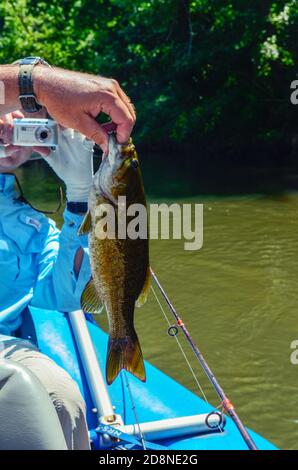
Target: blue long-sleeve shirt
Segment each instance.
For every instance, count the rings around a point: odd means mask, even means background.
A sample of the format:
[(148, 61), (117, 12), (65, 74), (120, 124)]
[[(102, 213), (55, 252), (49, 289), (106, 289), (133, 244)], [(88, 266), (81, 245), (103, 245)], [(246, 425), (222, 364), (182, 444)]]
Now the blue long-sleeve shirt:
[[(11, 335), (22, 323), (21, 313), (28, 304), (42, 308), (64, 311), (72, 311), (80, 308), (80, 296), (91, 275), (86, 236), (78, 237), (77, 232), (83, 218), (81, 215), (74, 214), (65, 209), (64, 214), (64, 223), (61, 231), (57, 229), (55, 222), (33, 209), (28, 205), (17, 200), (18, 195), (14, 190), (15, 176), (8, 174), (0, 174), (0, 340), (5, 338), (1, 335)], [(80, 271), (77, 277), (74, 271), (74, 260), (77, 250), (81, 247), (85, 250)]]

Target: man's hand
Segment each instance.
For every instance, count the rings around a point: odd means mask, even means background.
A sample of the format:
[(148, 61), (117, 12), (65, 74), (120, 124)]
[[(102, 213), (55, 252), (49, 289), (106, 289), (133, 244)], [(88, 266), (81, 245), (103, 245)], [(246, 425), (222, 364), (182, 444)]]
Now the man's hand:
[[(12, 145), (13, 123), (13, 118), (21, 118), (25, 115), (19, 111), (6, 114), (0, 121), (0, 172), (13, 170), (29, 159), (33, 151), (40, 153), (55, 172), (64, 182), (66, 186), (66, 193), (68, 201), (77, 202), (87, 202), (92, 181), (93, 173), (92, 162), (93, 164), (93, 148), (94, 142), (87, 139), (80, 133), (71, 129), (64, 129), (59, 125), (59, 145), (56, 150), (52, 152), (48, 147), (24, 147)], [(36, 117), (45, 118), (46, 110), (42, 109)]]
[(34, 68), (33, 76), (34, 90), (39, 102), (46, 107), (50, 115), (64, 127), (75, 129), (97, 143), (106, 154), (108, 147), (108, 134), (95, 120), (96, 116), (102, 112), (110, 116), (116, 128), (117, 140), (121, 143), (125, 143), (130, 136), (136, 117), (134, 108), (127, 96), (115, 80), (56, 68), (48, 68), (40, 64)]
[(12, 170), (16, 168), (29, 159), (33, 151), (33, 149), (29, 147), (23, 147), (12, 145), (13, 123), (13, 118), (20, 118), (24, 117), (22, 113), (18, 111), (7, 114), (0, 119), (0, 171), (8, 171)]
[[(108, 143), (108, 136), (106, 131), (95, 121), (95, 117), (102, 112), (109, 116), (115, 124), (118, 142), (123, 144), (128, 140), (135, 122), (136, 117), (134, 108), (127, 96), (115, 80), (92, 75), (55, 68), (49, 68), (42, 65), (34, 66), (33, 77), (33, 84), (35, 93), (39, 102), (47, 108), (51, 116), (59, 123), (66, 128), (72, 128), (79, 131), (102, 147), (103, 151), (107, 153)], [(20, 108), (18, 84), (19, 65), (1, 65), (0, 70), (0, 79), (4, 85), (5, 95), (4, 103), (0, 105), (0, 116)]]
[(15, 112), (4, 115), (0, 120), (0, 141), (7, 144), (12, 142), (13, 130), (13, 119), (18, 118), (23, 118), (24, 114), (19, 111), (15, 111)]

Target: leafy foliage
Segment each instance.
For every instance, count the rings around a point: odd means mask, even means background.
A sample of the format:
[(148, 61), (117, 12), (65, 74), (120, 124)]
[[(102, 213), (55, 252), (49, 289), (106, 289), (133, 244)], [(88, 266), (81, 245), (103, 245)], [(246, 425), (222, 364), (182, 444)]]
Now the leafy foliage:
[(138, 141), (148, 145), (168, 146), (185, 143), (218, 152), (226, 149), (235, 153), (240, 146), (253, 146), (264, 142), (272, 146), (277, 142), (289, 142), (297, 131), (294, 117), (297, 110), (290, 102), (290, 84), (296, 78), (297, 48), (298, 4), (296, 0), (281, 1), (203, 0), (79, 0), (73, 1), (7, 0), (0, 5), (0, 57), (2, 64), (26, 55), (41, 55), (54, 65), (115, 77), (135, 102), (138, 115), (136, 135)]

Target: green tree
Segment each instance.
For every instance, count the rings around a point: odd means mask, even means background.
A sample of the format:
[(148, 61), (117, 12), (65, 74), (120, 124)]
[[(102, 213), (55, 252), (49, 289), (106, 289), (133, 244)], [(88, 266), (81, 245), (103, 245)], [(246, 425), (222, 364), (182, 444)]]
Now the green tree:
[(119, 81), (136, 104), (138, 119), (135, 136), (138, 142), (148, 146), (154, 144), (164, 148), (179, 144), (202, 148), (209, 152), (231, 152), (237, 154), (241, 148), (256, 148), (261, 145), (269, 149), (277, 144), (286, 145), (296, 132), (296, 108), (290, 102), (290, 83), (296, 78), (297, 50), (298, 1), (294, 0), (285, 1), (199, 0), (109, 0), (46, 1), (34, 0), (6, 0), (0, 6), (0, 56), (2, 63), (27, 55), (38, 54), (59, 66), (115, 77)]

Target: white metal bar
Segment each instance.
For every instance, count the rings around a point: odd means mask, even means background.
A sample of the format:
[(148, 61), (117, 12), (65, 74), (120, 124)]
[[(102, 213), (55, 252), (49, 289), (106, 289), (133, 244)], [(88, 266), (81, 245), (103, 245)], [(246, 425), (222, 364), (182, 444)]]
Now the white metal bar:
[[(76, 310), (78, 311), (69, 312), (69, 316), (75, 338), (86, 376), (92, 398), (97, 410), (97, 414), (99, 422), (106, 421), (105, 417), (111, 417), (115, 414), (107, 388), (97, 358), (89, 332), (85, 316), (82, 310)], [(108, 423), (113, 424), (109, 418)]]
[[(203, 414), (155, 421), (129, 425), (125, 425), (123, 428), (124, 432), (130, 435), (139, 436), (140, 430), (146, 439), (153, 441), (162, 439), (166, 439), (188, 435), (196, 435), (212, 431), (222, 431), (225, 423), (221, 423), (223, 416), (216, 413), (209, 414)], [(207, 419), (209, 425), (207, 425)]]
[[(167, 438), (172, 438), (191, 434), (196, 435), (205, 432), (222, 429), (223, 425), (220, 421), (222, 419), (218, 413), (204, 414), (181, 417), (129, 425), (124, 425), (121, 416), (115, 414), (111, 401), (93, 345), (87, 325), (86, 319), (82, 310), (69, 312), (69, 317), (86, 376), (93, 402), (96, 407), (98, 420), (99, 422), (121, 427), (126, 434), (139, 436), (140, 429), (145, 438), (152, 441)], [(209, 427), (206, 421), (208, 419)]]

